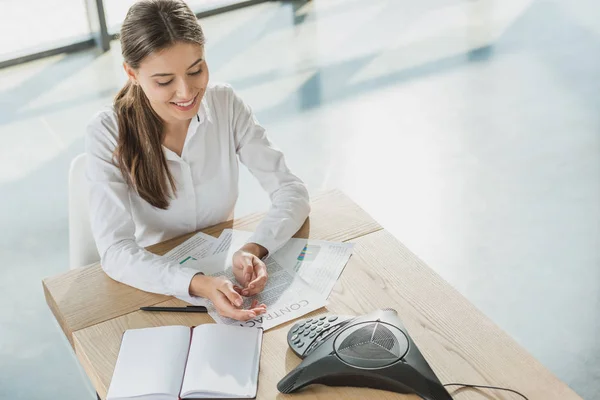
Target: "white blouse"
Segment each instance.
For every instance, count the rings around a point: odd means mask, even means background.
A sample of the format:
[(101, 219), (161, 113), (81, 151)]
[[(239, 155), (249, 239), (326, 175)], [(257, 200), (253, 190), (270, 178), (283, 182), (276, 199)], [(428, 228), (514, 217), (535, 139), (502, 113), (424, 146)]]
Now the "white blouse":
[(181, 156), (163, 146), (168, 167), (176, 182), (176, 192), (167, 210), (158, 209), (149, 204), (128, 186), (112, 156), (117, 145), (118, 129), (116, 114), (112, 108), (99, 112), (88, 125), (85, 145), (88, 156), (87, 177), (90, 184), (91, 227), (101, 259), (102, 268), (111, 278), (145, 291), (170, 295), (187, 295), (191, 279), (198, 271), (146, 251), (143, 247), (231, 219), (238, 196), (238, 158), (258, 180), (270, 197), (273, 204), (249, 241), (262, 245), (271, 253), (280, 248), (303, 224), (310, 211), (308, 192), (302, 181), (289, 171), (283, 155), (268, 139), (262, 126), (257, 122), (251, 110), (227, 84), (209, 85), (204, 95), (197, 117), (191, 119)]

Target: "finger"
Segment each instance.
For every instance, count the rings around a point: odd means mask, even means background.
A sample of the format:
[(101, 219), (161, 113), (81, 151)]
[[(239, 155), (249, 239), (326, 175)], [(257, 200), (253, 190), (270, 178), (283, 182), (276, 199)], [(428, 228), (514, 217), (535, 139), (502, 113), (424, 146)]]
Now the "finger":
[(256, 315), (260, 315), (265, 313), (266, 311), (266, 306), (265, 308), (261, 307), (257, 307), (247, 310), (252, 312)]
[(253, 300), (251, 306), (248, 308), (252, 310), (261, 309), (264, 311), (266, 311), (267, 306), (263, 303), (259, 304), (258, 301), (257, 299)]
[(237, 285), (233, 285), (233, 288), (237, 293), (242, 294), (243, 289), (244, 290), (241, 286)]
[(233, 308), (232, 307), (229, 311), (229, 315), (226, 315), (230, 318), (241, 321), (247, 321), (256, 318), (258, 314), (259, 315), (263, 313), (258, 310), (241, 310)]
[(246, 291), (243, 295), (247, 296), (256, 294), (262, 291), (266, 285), (267, 279), (267, 275), (266, 266), (263, 261), (254, 256), (253, 261), (253, 268), (254, 272), (252, 280), (248, 283), (246, 287)]
[(266, 284), (267, 272), (267, 271), (265, 263), (257, 257), (253, 257), (253, 271), (255, 275), (255, 277), (253, 281), (249, 283), (250, 290), (251, 289), (252, 289), (257, 285), (257, 281), (261, 280), (262, 279)]
[(243, 291), (246, 292), (242, 294), (245, 296), (248, 296), (249, 291), (249, 287), (250, 283), (256, 279), (256, 275), (253, 270), (253, 272), (251, 278), (247, 283), (247, 284), (243, 289)]
[(267, 277), (266, 276), (262, 276), (253, 281), (249, 284), (248, 289), (244, 289), (241, 294), (245, 296), (250, 296), (255, 295), (259, 293), (263, 290), (266, 285), (267, 281)]
[(220, 305), (215, 304), (219, 313), (220, 314), (226, 317), (241, 321), (246, 321), (255, 318), (259, 313), (254, 310), (243, 310), (235, 308), (227, 299), (224, 299)]
[(235, 291), (232, 283), (228, 281), (226, 281), (223, 285), (219, 287), (219, 291), (224, 294), (226, 298), (230, 301), (230, 303), (238, 307), (241, 307), (243, 303), (243, 299), (239, 293)]
[(262, 292), (267, 282), (263, 282), (259, 281), (254, 287), (253, 289), (244, 289), (241, 294), (246, 297), (249, 297), (254, 296)]
[(245, 296), (251, 296), (257, 293), (254, 289), (254, 285), (251, 287), (250, 288), (251, 283), (255, 281), (256, 279), (256, 275), (253, 271), (251, 279), (247, 282), (245, 288), (244, 286), (242, 294)]
[(253, 264), (252, 264), (251, 260), (246, 260), (244, 261), (243, 272), (244, 281), (243, 284), (246, 288), (248, 284), (252, 279), (252, 276), (254, 272)]
[(251, 290), (257, 290), (257, 292), (259, 292), (263, 289), (267, 282), (267, 277), (268, 276), (265, 275), (261, 276), (257, 276), (257, 278), (249, 283), (248, 288)]

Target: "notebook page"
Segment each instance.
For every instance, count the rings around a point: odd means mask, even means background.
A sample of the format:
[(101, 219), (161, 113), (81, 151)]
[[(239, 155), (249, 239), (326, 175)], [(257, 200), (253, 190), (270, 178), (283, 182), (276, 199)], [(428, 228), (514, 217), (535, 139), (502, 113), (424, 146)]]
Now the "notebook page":
[(116, 399), (130, 398), (154, 394), (170, 395), (173, 399), (177, 399), (181, 385), (191, 336), (190, 327), (178, 326), (158, 327), (127, 330), (123, 337), (117, 361), (107, 396), (107, 400)]
[(182, 398), (218, 397), (256, 397), (257, 387), (260, 353), (262, 341), (262, 330), (260, 329), (218, 324), (203, 324), (194, 329), (185, 375), (181, 391)]

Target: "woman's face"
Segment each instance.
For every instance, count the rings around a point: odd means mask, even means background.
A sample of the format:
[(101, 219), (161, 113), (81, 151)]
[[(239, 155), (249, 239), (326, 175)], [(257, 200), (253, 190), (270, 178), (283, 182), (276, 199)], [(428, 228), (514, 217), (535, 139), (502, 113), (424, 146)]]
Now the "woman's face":
[(130, 78), (136, 80), (143, 90), (157, 114), (167, 123), (172, 123), (189, 120), (197, 114), (201, 101), (206, 89), (209, 78), (209, 73), (204, 57), (204, 47), (196, 44), (180, 42), (161, 51), (151, 54), (144, 59), (137, 70), (133, 70), (125, 63), (125, 69)]

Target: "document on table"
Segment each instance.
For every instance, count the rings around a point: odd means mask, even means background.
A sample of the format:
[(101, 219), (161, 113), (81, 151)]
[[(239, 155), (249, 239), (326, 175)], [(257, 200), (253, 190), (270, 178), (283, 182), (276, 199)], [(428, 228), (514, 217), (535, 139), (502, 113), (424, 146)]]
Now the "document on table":
[(314, 289), (327, 299), (348, 261), (353, 251), (353, 243), (339, 243), (316, 240), (296, 239), (291, 239), (286, 245), (272, 255), (272, 257), (281, 264), (291, 269)]
[[(245, 299), (244, 307), (248, 307), (254, 298), (267, 305), (267, 312), (251, 321), (241, 322), (220, 316), (207, 299), (188, 296), (179, 298), (193, 304), (208, 306), (210, 315), (219, 323), (241, 325), (250, 327), (261, 326), (266, 330), (301, 316), (325, 305), (328, 296), (352, 253), (353, 244), (301, 239), (291, 239), (286, 245), (265, 260), (268, 276), (267, 284), (262, 292), (254, 297)], [(225, 229), (219, 239), (198, 237), (195, 236), (173, 250), (169, 253), (188, 266), (195, 268), (207, 275), (214, 276), (223, 276), (235, 283), (235, 278), (232, 272), (232, 254), (251, 238), (252, 232)], [(195, 244), (187, 243), (194, 240)]]
[(183, 264), (187, 262), (201, 259), (209, 255), (214, 243), (216, 243), (218, 240), (212, 236), (199, 232), (180, 245), (167, 252), (164, 256), (172, 260), (179, 262), (179, 264)]
[[(298, 275), (311, 287), (327, 298), (353, 252), (353, 243), (342, 243), (317, 240), (292, 238), (284, 246), (269, 257), (275, 259), (281, 266)], [(225, 252), (232, 256), (234, 252), (242, 246), (251, 237), (252, 232), (225, 229), (217, 241), (212, 247), (212, 254), (217, 254)]]
[[(210, 301), (202, 298), (187, 296), (179, 298), (193, 304), (206, 306), (211, 317), (218, 323), (254, 327), (261, 327), (266, 330), (320, 308), (326, 304), (326, 300), (299, 277), (292, 274), (272, 258), (268, 258), (266, 262), (268, 277), (267, 283), (262, 292), (254, 296), (244, 298), (244, 308), (248, 308), (253, 300), (266, 304), (267, 308), (266, 313), (252, 320), (244, 322), (227, 318), (219, 315)], [(205, 274), (211, 276), (223, 276), (235, 283), (235, 278), (232, 271), (232, 261), (230, 256), (226, 251), (197, 261), (191, 264), (198, 268)]]

